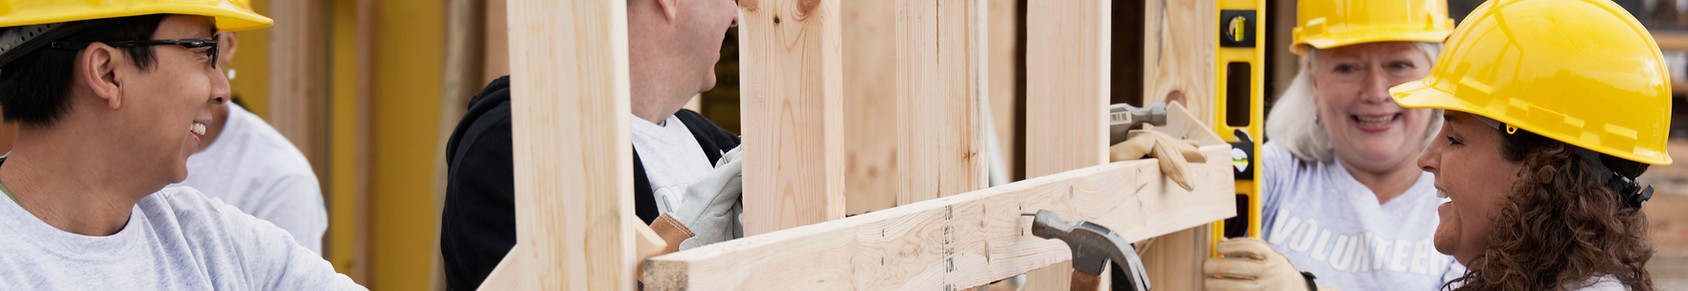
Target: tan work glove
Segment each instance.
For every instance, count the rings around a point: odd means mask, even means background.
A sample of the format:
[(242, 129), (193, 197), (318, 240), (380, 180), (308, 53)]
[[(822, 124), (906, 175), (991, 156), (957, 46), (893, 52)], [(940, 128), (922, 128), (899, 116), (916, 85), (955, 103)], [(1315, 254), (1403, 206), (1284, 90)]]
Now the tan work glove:
[(1188, 163), (1193, 162), (1201, 163), (1206, 161), (1205, 156), (1201, 154), (1195, 141), (1178, 139), (1157, 131), (1149, 130), (1134, 130), (1129, 133), (1128, 139), (1110, 147), (1110, 160), (1114, 162), (1140, 159), (1146, 155), (1152, 158), (1158, 159), (1162, 172), (1180, 186), (1188, 191), (1193, 191), (1193, 187), (1189, 182), (1187, 177), (1190, 170)]
[(1249, 237), (1222, 240), (1215, 245), (1216, 251), (1224, 257), (1218, 258), (1208, 258), (1203, 265), (1203, 285), (1206, 290), (1309, 290), (1307, 280), (1283, 255), (1275, 251), (1264, 241), (1258, 238)]

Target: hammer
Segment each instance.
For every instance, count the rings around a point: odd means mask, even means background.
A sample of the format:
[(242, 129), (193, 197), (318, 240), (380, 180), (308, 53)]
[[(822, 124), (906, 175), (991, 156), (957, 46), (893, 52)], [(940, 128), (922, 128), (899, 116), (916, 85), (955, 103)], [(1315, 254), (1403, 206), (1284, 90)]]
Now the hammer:
[(1035, 215), (1031, 233), (1038, 237), (1048, 239), (1058, 239), (1066, 243), (1073, 253), (1072, 262), (1075, 271), (1072, 279), (1071, 290), (1097, 290), (1099, 282), (1099, 277), (1107, 264), (1111, 261), (1126, 274), (1124, 282), (1115, 282), (1115, 290), (1147, 291), (1150, 287), (1145, 271), (1133, 245), (1103, 226), (1088, 221), (1070, 222), (1063, 220), (1053, 213), (1046, 210), (1039, 210)]

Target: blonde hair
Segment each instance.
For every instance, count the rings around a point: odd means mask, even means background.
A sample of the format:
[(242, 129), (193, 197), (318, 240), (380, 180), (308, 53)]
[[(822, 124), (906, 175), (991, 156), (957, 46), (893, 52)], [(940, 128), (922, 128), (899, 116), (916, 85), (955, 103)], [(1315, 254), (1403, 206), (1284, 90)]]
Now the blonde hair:
[[(1319, 112), (1315, 99), (1315, 90), (1311, 77), (1314, 65), (1314, 59), (1321, 49), (1309, 48), (1308, 53), (1301, 58), (1299, 71), (1292, 80), (1290, 86), (1280, 95), (1266, 121), (1266, 139), (1279, 143), (1297, 158), (1305, 162), (1326, 163), (1334, 161), (1334, 153), (1325, 128), (1319, 124), (1318, 117)], [(1442, 122), (1442, 109), (1434, 109), (1430, 119), (1423, 145), (1428, 145), (1439, 130)], [(1431, 62), (1435, 63), (1437, 55), (1442, 47), (1441, 43), (1417, 42), (1415, 46), (1428, 55)]]

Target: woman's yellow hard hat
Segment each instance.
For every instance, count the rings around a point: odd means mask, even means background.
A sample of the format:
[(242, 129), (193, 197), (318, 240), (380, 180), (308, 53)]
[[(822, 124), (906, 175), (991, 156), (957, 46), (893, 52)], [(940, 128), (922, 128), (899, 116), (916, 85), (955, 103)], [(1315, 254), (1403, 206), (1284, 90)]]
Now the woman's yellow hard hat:
[(1452, 34), (1427, 78), (1393, 87), (1391, 93), (1401, 106), (1438, 108), (1475, 114), (1504, 123), (1511, 130), (1522, 129), (1582, 148), (1646, 164), (1669, 165), (1672, 161), (1666, 152), (1671, 106), (1671, 79), (1661, 52), (1649, 31), (1619, 6), (1607, 0), (1495, 0), (1480, 5)]
[(1303, 0), (1298, 3), (1296, 27), (1292, 31), (1291, 51), (1298, 55), (1305, 55), (1309, 47), (1322, 49), (1371, 42), (1398, 41), (1442, 42), (1454, 27), (1454, 21), (1448, 17), (1446, 0)]

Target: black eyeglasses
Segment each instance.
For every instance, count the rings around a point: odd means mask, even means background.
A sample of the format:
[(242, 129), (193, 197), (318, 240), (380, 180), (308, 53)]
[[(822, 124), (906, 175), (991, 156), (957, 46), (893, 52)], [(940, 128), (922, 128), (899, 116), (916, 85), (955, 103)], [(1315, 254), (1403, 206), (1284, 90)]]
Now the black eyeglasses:
[[(218, 42), (214, 36), (212, 39), (188, 39), (154, 40), (118, 41), (98, 41), (114, 47), (129, 47), (163, 45), (178, 45), (190, 49), (210, 47), (206, 53), (209, 55), (212, 67), (216, 67), (218, 60)], [(56, 49), (77, 50), (81, 50), (94, 42), (51, 42), (49, 46)]]

